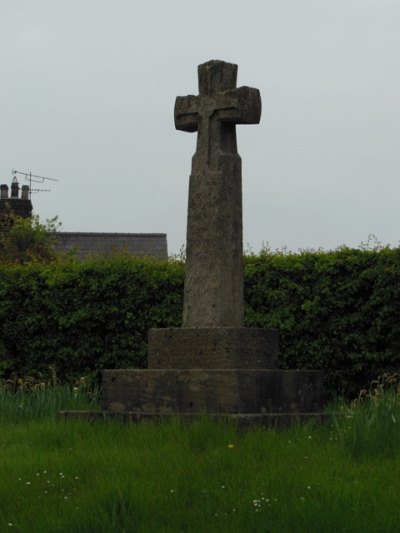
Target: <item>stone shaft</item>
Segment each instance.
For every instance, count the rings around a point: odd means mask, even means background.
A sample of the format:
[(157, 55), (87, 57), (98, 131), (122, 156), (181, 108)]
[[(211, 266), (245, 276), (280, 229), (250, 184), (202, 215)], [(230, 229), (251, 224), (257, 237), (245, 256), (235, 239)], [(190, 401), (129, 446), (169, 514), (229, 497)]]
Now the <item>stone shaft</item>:
[(175, 107), (175, 124), (177, 129), (190, 132), (198, 131), (196, 152), (193, 157), (189, 189), (186, 262), (183, 321), (183, 327), (243, 327), (243, 261), (241, 160), (237, 150), (235, 124), (258, 123), (261, 115), (261, 98), (258, 90), (247, 87), (236, 88), (237, 66), (220, 61), (210, 61), (199, 66), (199, 96), (177, 97)]

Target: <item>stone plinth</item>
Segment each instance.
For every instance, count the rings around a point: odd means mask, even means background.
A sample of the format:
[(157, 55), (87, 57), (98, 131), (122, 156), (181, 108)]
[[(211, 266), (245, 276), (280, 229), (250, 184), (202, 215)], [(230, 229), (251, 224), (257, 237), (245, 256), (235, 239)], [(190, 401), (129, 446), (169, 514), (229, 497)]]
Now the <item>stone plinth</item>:
[(217, 327), (213, 328), (176, 328), (154, 329), (149, 330), (148, 355), (148, 367), (152, 369), (158, 368), (195, 369), (202, 368), (211, 369), (216, 368), (220, 369), (227, 368), (249, 368), (253, 369), (262, 368), (274, 369), (278, 367), (278, 332), (273, 330), (267, 330), (260, 328), (238, 328)]

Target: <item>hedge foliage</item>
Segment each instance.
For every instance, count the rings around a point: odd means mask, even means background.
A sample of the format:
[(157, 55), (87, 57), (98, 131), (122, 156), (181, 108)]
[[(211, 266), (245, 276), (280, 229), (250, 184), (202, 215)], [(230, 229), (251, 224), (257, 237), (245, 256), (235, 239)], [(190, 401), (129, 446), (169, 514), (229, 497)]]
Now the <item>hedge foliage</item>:
[[(152, 327), (179, 326), (181, 320), (184, 273), (184, 264), (178, 261), (162, 262), (120, 256), (110, 260), (95, 259), (81, 263), (71, 258), (45, 265), (33, 264), (0, 267), (0, 375), (45, 373), (52, 364), (63, 382), (88, 374), (96, 376), (102, 368), (146, 367), (147, 332)], [(306, 252), (290, 254), (268, 252), (245, 258), (245, 325), (279, 329), (280, 333), (281, 359), (282, 368), (316, 368), (325, 370), (327, 390), (330, 395), (337, 393), (354, 394), (382, 372), (398, 368), (400, 359), (400, 248), (393, 249), (363, 250), (343, 248), (332, 252)]]
[(46, 373), (50, 365), (55, 366), (58, 377), (63, 381), (69, 381), (85, 375), (96, 374), (103, 368), (140, 367), (146, 365), (146, 345), (148, 328), (179, 325), (181, 315), (184, 271), (181, 264), (138, 259), (127, 257), (118, 257), (113, 260), (93, 260), (82, 263), (72, 259), (45, 265), (35, 264), (0, 269), (0, 353), (2, 366), (7, 375), (13, 372), (25, 375), (34, 372)]
[(365, 250), (343, 248), (333, 252), (304, 252), (298, 255), (266, 254), (262, 256), (249, 258), (246, 263), (245, 298), (246, 304), (246, 326), (274, 327), (280, 331), (281, 363), (282, 368), (312, 368), (325, 370), (326, 388), (330, 395), (338, 393), (351, 397), (370, 384), (371, 380), (386, 371), (399, 370), (400, 358), (400, 248), (393, 249)]

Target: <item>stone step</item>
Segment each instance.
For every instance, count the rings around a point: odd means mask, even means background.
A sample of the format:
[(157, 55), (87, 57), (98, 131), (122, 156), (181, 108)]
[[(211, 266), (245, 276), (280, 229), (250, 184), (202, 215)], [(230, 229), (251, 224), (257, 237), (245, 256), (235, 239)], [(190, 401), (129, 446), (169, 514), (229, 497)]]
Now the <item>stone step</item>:
[(257, 413), (261, 414), (274, 413), (286, 413), (319, 412), (322, 407), (322, 372), (303, 370), (247, 369), (121, 369), (117, 370), (104, 370), (102, 375), (103, 403), (102, 407), (105, 411), (125, 413), (149, 413), (153, 414), (176, 413), (227, 413), (234, 414)]
[[(215, 420), (226, 420), (234, 422), (238, 427), (245, 428), (257, 427), (272, 428), (285, 428), (295, 424), (301, 424), (309, 422), (314, 422), (319, 424), (331, 420), (333, 416), (342, 416), (342, 413), (309, 412), (307, 413), (268, 413), (264, 414), (258, 413), (234, 414), (220, 413), (209, 413), (208, 416)], [(123, 423), (156, 422), (164, 422), (178, 417), (185, 422), (191, 422), (202, 418), (205, 415), (201, 413), (134, 413), (130, 412), (124, 413), (105, 411), (70, 411), (60, 411), (58, 414), (60, 418), (67, 420), (79, 419), (89, 421), (102, 421), (115, 420)]]
[(198, 327), (196, 328), (176, 328), (150, 329), (148, 343), (148, 368), (204, 368), (208, 369), (217, 368), (247, 368), (251, 369), (260, 368), (278, 368), (278, 331), (260, 328), (218, 327)]

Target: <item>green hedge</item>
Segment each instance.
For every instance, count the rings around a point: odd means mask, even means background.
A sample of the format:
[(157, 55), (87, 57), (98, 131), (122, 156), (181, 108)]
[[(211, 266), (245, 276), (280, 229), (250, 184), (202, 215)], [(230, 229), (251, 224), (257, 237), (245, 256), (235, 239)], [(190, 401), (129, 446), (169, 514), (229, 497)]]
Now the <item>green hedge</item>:
[[(61, 380), (68, 381), (87, 374), (98, 375), (102, 368), (145, 366), (147, 334), (150, 327), (179, 326), (181, 321), (184, 267), (180, 262), (160, 262), (123, 257), (107, 261), (99, 259), (81, 263), (71, 260), (45, 265), (31, 264), (20, 267), (0, 267), (0, 374), (6, 377), (12, 373), (22, 374), (45, 373), (50, 365), (54, 365)], [(281, 364), (283, 368), (316, 368), (325, 370), (327, 391), (331, 395), (338, 392), (353, 395), (383, 371), (397, 369), (400, 361), (400, 249), (358, 250), (344, 248), (333, 252), (305, 252), (298, 254), (266, 253), (245, 258), (245, 325), (273, 328), (280, 330)]]
[(348, 395), (354, 395), (362, 388), (367, 387), (372, 379), (383, 372), (399, 369), (400, 357), (400, 249), (362, 250), (344, 248), (333, 252), (304, 252), (298, 255), (266, 254), (260, 257), (249, 258), (246, 262), (245, 299), (247, 303), (246, 314), (246, 325), (276, 328), (280, 331), (281, 363), (282, 368), (313, 368), (325, 370), (327, 391), (331, 394), (339, 392)]
[(101, 369), (133, 366), (140, 367), (146, 365), (146, 345), (148, 328), (177, 325), (180, 321), (184, 274), (182, 265), (122, 257), (110, 261), (98, 259), (81, 263), (69, 260), (44, 266), (34, 264), (0, 270), (0, 355), (2, 359), (3, 372), (7, 375), (14, 371), (20, 374), (45, 373), (50, 365), (55, 366), (58, 377), (63, 381), (70, 381), (80, 376), (98, 374)]

